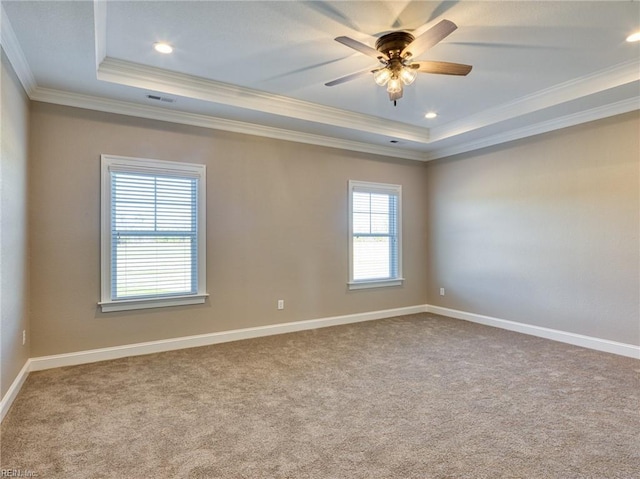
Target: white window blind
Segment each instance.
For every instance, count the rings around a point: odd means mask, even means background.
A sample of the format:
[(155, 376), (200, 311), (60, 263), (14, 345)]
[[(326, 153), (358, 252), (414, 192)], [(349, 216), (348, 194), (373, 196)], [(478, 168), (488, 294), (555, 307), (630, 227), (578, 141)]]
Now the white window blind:
[(400, 185), (392, 185), (351, 181), (349, 185), (350, 199), (350, 288), (398, 285), (402, 281), (401, 274), (400, 213), (401, 189)]
[(127, 299), (160, 296), (192, 294), (197, 293), (197, 184), (195, 179), (177, 177), (115, 172), (111, 176), (112, 187), (111, 254), (112, 259), (111, 286), (112, 299)]
[(160, 161), (103, 156), (103, 278), (102, 311), (186, 304), (204, 301), (204, 259), (203, 208), (204, 166)]

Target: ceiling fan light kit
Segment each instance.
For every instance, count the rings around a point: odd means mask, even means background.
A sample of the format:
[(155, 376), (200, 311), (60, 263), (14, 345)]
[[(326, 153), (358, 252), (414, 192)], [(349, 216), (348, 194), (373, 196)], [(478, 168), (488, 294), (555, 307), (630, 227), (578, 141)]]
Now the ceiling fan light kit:
[(375, 44), (375, 49), (348, 37), (337, 37), (335, 40), (359, 52), (375, 58), (380, 62), (381, 66), (373, 69), (345, 76), (327, 83), (326, 86), (334, 86), (357, 78), (368, 73), (372, 73), (376, 84), (380, 86), (386, 85), (390, 100), (396, 105), (396, 101), (402, 97), (403, 91), (403, 86), (412, 84), (416, 79), (418, 72), (465, 76), (473, 69), (470, 65), (445, 62), (413, 62), (412, 59), (438, 43), (458, 28), (452, 21), (443, 20), (416, 38), (409, 32), (401, 31), (391, 32), (380, 37)]
[(377, 70), (373, 71), (374, 79), (375, 83), (380, 86), (383, 86), (387, 84), (387, 83), (391, 78), (391, 71), (387, 68), (382, 68)]
[(401, 93), (402, 91), (402, 83), (399, 78), (391, 78), (387, 84), (387, 91), (391, 94), (397, 93)]
[(418, 73), (417, 69), (412, 68), (408, 67), (404, 67), (401, 72), (400, 74), (400, 78), (405, 85), (409, 85), (413, 83), (417, 77), (417, 73)]

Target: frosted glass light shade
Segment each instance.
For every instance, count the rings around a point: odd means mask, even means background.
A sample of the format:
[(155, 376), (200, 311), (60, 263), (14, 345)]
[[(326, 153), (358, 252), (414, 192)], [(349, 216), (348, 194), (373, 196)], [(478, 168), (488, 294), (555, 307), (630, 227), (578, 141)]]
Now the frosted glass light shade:
[(392, 93), (397, 93), (401, 91), (402, 91), (402, 83), (400, 79), (396, 78), (391, 78), (388, 83), (387, 86), (387, 92)]
[(389, 69), (388, 68), (384, 68), (379, 70), (374, 73), (374, 80), (378, 86), (384, 86), (391, 77), (391, 73)]
[(409, 85), (413, 83), (417, 77), (418, 71), (415, 69), (404, 67), (403, 68), (400, 74), (400, 78), (405, 85)]

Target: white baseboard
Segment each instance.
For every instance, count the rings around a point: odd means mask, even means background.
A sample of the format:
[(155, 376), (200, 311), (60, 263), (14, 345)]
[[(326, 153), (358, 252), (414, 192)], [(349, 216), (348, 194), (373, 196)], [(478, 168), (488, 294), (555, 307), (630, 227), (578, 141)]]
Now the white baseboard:
[(149, 354), (234, 341), (353, 323), (426, 312), (432, 313), (545, 338), (597, 350), (640, 359), (640, 346), (628, 344), (500, 319), (432, 305), (418, 305), (414, 306), (310, 320), (278, 324), (148, 342), (41, 357), (32, 358), (27, 361), (7, 392), (0, 402), (0, 422), (4, 418), (28, 376), (29, 372), (67, 366), (77, 365), (132, 356)]
[(426, 312), (426, 305), (415, 306), (339, 316), (271, 325), (176, 338), (78, 352), (33, 358), (31, 360), (31, 371), (35, 371), (59, 367), (76, 365), (139, 355), (149, 354), (187, 348), (204, 346), (227, 342), (299, 331), (366, 321), (417, 313)]
[(427, 304), (426, 308), (428, 312), (454, 318), (535, 336), (583, 347), (633, 358), (640, 359), (640, 346), (618, 342), (559, 330), (506, 320), (437, 306)]
[(31, 360), (28, 359), (21, 370), (0, 402), (0, 422), (3, 420), (21, 389), (29, 374), (31, 364)]
[(240, 340), (320, 328), (392, 317), (426, 312), (426, 305), (413, 306), (317, 319), (271, 325), (176, 338), (98, 349), (55, 355), (31, 358), (27, 361), (7, 392), (0, 402), (0, 422), (3, 420), (21, 389), (30, 371), (36, 371), (134, 356), (209, 345)]

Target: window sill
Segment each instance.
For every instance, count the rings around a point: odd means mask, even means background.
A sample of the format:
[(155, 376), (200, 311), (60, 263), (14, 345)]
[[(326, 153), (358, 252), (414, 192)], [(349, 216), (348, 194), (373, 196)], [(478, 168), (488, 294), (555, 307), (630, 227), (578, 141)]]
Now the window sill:
[(373, 280), (355, 281), (347, 283), (349, 290), (353, 290), (374, 288), (396, 286), (400, 286), (403, 284), (404, 278), (393, 278), (395, 279)]
[(180, 296), (160, 298), (108, 301), (97, 303), (100, 305), (102, 312), (110, 312), (130, 310), (158, 308), (165, 307), (198, 304), (204, 303), (209, 294), (199, 294), (198, 295)]

